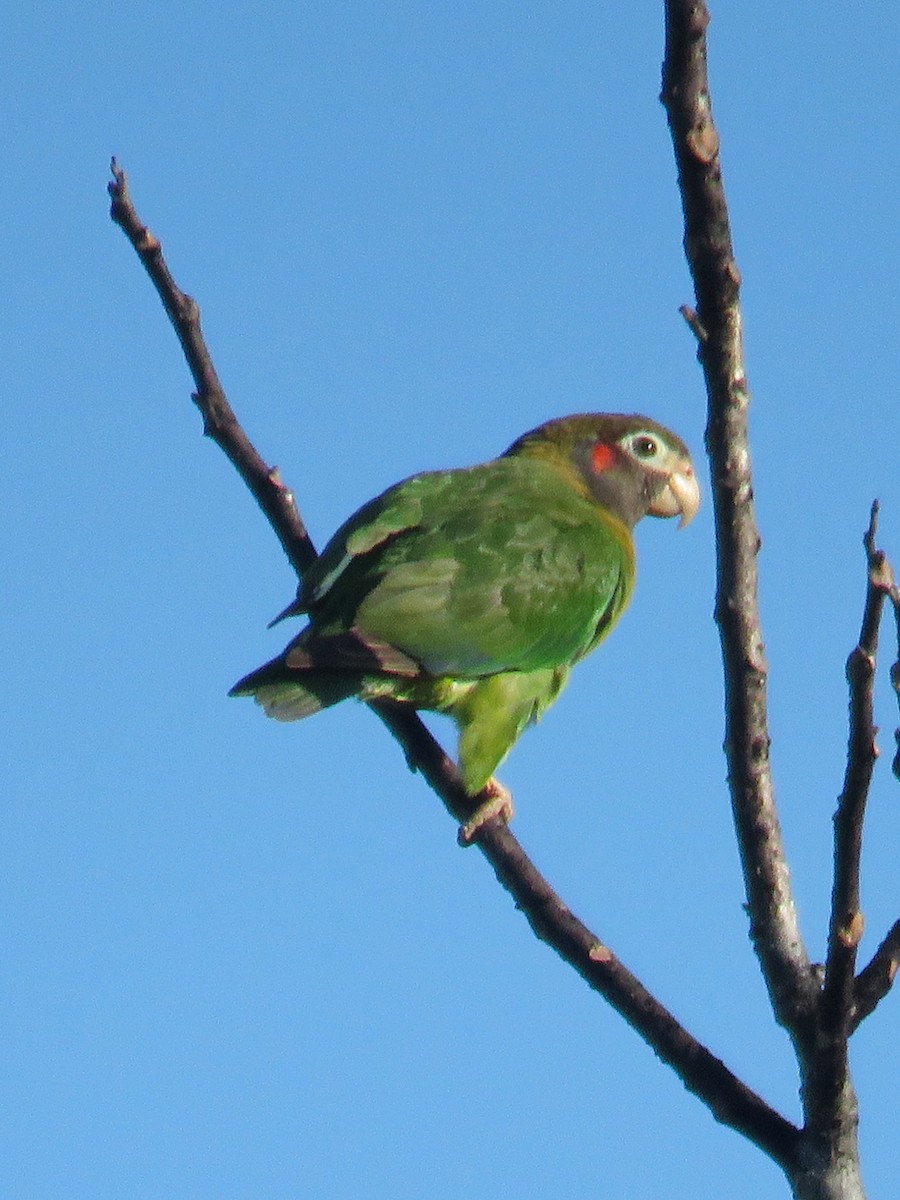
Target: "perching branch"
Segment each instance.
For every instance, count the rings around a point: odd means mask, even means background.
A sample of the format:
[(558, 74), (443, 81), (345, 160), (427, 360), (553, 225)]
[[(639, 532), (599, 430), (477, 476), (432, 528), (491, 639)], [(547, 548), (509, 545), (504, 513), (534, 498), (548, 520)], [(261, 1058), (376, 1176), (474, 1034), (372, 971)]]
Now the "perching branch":
[[(174, 328), (197, 389), (192, 396), (204, 419), (204, 431), (226, 454), (263, 510), (299, 580), (318, 555), (298, 510), (293, 493), (282, 483), (278, 469), (268, 467), (242, 429), (221, 385), (201, 330), (199, 305), (178, 287), (165, 261), (160, 242), (141, 221), (131, 199), (125, 174), (114, 157), (111, 161), (112, 182), (108, 183), (111, 219), (122, 229), (147, 271)], [(373, 706), (403, 746), (411, 769), (416, 769), (416, 753), (433, 741), (429, 732), (413, 712), (388, 719), (387, 706)], [(444, 754), (442, 771), (448, 795), (459, 793), (447, 807), (460, 821), (469, 818), (475, 806), (457, 785), (453, 762)]]
[(692, 328), (702, 331), (698, 351), (708, 393), (707, 449), (710, 458), (716, 531), (718, 589), (715, 610), (723, 651), (726, 699), (726, 749), (732, 805), (743, 870), (753, 940), (777, 1018), (797, 1043), (808, 1043), (817, 997), (817, 983), (799, 931), (770, 774), (766, 697), (767, 666), (758, 608), (757, 557), (760, 541), (754, 515), (747, 422), (748, 392), (743, 357), (739, 295), (740, 275), (734, 258), (719, 157), (719, 139), (713, 122), (708, 85), (705, 32), (710, 19), (705, 4), (686, 0), (666, 0), (666, 45), (661, 98), (666, 109), (675, 152), (685, 225), (684, 245), (697, 296)]
[[(612, 953), (568, 908), (535, 868), (505, 823), (493, 819), (480, 828), (478, 843), (501, 882), (525, 914), (536, 934), (549, 945), (616, 1009), (720, 1121), (746, 1136), (788, 1172), (795, 1163), (800, 1131), (739, 1080), (722, 1062), (696, 1040)], [(109, 185), (112, 219), (121, 227), (144, 264), (176, 330), (197, 387), (194, 398), (204, 418), (205, 430), (232, 460), (265, 513), (298, 576), (316, 554), (289, 491), (255, 451), (237, 421), (218, 380), (202, 336), (197, 305), (177, 287), (163, 259), (160, 243), (139, 219), (131, 201), (124, 172), (113, 159), (113, 180)], [(381, 702), (371, 705), (401, 744), (411, 768), (420, 771), (458, 821), (469, 819), (476, 805), (460, 786), (454, 765), (414, 712)]]
[(297, 510), (292, 493), (281, 483), (277, 470), (268, 468), (242, 430), (221, 386), (201, 331), (199, 309), (195, 301), (177, 286), (164, 259), (160, 242), (140, 220), (131, 200), (124, 172), (113, 157), (111, 161), (112, 182), (108, 186), (111, 203), (110, 217), (123, 231), (140, 258), (160, 298), (178, 337), (197, 390), (192, 396), (204, 419), (204, 433), (212, 438), (232, 462), (269, 520), (297, 576), (315, 559), (316, 553)]

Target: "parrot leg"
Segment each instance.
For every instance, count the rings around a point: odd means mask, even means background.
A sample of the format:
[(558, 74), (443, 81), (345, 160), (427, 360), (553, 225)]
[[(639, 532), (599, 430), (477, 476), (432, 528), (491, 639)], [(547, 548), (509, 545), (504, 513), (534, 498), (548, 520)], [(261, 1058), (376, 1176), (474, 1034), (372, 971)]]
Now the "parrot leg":
[(513, 816), (514, 811), (511, 793), (492, 776), (480, 793), (484, 798), (469, 821), (461, 826), (458, 833), (458, 842), (463, 847), (470, 845), (478, 836), (483, 825), (497, 816), (508, 824)]

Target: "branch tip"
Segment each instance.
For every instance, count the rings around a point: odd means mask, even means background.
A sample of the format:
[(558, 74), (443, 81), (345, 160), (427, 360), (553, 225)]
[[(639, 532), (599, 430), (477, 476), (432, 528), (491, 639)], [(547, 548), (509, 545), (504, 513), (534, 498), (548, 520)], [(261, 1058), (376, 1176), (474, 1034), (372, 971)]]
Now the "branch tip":
[(869, 524), (864, 539), (864, 543), (868, 553), (873, 548), (877, 531), (880, 508), (879, 500), (874, 498), (871, 505)]

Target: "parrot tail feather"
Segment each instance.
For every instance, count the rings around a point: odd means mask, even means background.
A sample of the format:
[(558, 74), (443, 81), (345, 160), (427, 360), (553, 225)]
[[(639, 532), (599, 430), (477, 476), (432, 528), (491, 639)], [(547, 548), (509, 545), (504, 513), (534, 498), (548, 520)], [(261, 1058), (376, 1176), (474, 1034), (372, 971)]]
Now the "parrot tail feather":
[(294, 680), (262, 684), (252, 691), (253, 696), (269, 717), (286, 722), (303, 719), (348, 698), (360, 694), (361, 677), (347, 674), (320, 672), (309, 672), (304, 674), (302, 683)]

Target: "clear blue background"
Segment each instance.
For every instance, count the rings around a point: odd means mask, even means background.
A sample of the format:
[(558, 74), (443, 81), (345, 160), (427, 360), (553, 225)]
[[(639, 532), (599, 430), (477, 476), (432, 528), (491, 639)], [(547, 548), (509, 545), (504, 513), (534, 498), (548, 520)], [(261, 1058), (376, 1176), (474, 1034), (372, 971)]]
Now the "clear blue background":
[[(692, 338), (676, 309), (691, 298), (672, 155), (659, 94), (663, 5), (463, 3), (211, 4), (13, 4), (4, 17), (2, 457), (2, 827), (0, 831), (0, 1195), (15, 1198), (522, 1198), (786, 1196), (770, 1162), (712, 1119), (620, 1020), (532, 935), (476, 850), (460, 852), (452, 823), (371, 714), (349, 703), (304, 725), (280, 727), (225, 691), (287, 638), (264, 627), (295, 586), (272, 533), (221, 453), (204, 439), (177, 343), (136, 257), (106, 215), (107, 160), (116, 153), (181, 285), (201, 301), (204, 329), (231, 401), (262, 454), (282, 469), (319, 544), (356, 505), (409, 472), (490, 458), (540, 419), (582, 409), (644, 410), (679, 430), (701, 461), (705, 401)], [(710, 31), (713, 95), (743, 289), (777, 788), (803, 927), (814, 957), (822, 956), (830, 887), (831, 817), (841, 783), (846, 729), (845, 658), (857, 635), (865, 585), (861, 540), (873, 496), (883, 499), (882, 540), (900, 566), (898, 7), (718, 2)], [(774, 1028), (749, 942), (726, 792), (710, 504), (686, 532), (652, 521), (639, 527), (640, 579), (631, 611), (501, 771), (517, 800), (516, 832), (567, 901), (717, 1054), (791, 1118), (798, 1118), (797, 1080), (785, 1036)], [(870, 1198), (895, 1195), (900, 998), (892, 995), (853, 1041)], [(865, 960), (900, 910), (900, 790), (888, 771), (897, 711), (887, 684), (888, 625), (877, 702), (883, 734), (865, 847)]]

